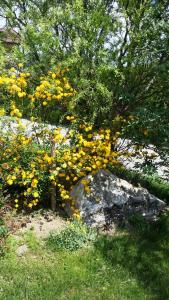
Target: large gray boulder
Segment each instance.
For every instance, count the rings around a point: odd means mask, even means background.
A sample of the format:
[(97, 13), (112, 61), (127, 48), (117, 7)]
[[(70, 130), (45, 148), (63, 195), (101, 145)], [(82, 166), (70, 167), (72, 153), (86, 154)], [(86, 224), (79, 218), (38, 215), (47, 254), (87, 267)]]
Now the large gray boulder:
[[(71, 192), (71, 196), (74, 200), (75, 206), (79, 211), (81, 217), (84, 222), (91, 226), (100, 227), (108, 226), (114, 223), (118, 223), (123, 222), (127, 219), (134, 214), (138, 213), (144, 217), (148, 220), (155, 220), (160, 213), (165, 210), (165, 203), (151, 194), (145, 189), (139, 187), (135, 187), (131, 184), (126, 181), (119, 178), (115, 176), (108, 171), (103, 170), (99, 170), (96, 175), (90, 175), (81, 180), (80, 182), (75, 185)], [(67, 213), (71, 218), (72, 212), (70, 207), (68, 203), (65, 208)], [(85, 184), (88, 180), (88, 192), (85, 191)]]

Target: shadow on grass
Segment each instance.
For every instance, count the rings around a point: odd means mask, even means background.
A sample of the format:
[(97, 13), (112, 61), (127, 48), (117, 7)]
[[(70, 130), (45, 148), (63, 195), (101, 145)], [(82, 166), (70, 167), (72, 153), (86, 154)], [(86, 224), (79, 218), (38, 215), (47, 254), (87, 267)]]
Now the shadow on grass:
[(129, 234), (114, 237), (102, 236), (95, 244), (96, 249), (113, 268), (120, 265), (134, 277), (145, 290), (152, 295), (152, 299), (165, 300), (169, 299), (169, 215), (163, 217), (156, 223), (149, 225), (144, 222), (139, 221), (135, 221)]

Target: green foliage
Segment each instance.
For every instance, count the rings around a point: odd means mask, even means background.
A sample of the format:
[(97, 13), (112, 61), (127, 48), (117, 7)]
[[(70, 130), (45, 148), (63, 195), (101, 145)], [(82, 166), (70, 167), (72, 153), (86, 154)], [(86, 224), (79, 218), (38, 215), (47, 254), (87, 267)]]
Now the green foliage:
[[(168, 118), (168, 99), (169, 95), (167, 73), (169, 68), (168, 55), (168, 35), (169, 31), (168, 20), (168, 8), (167, 1), (114, 1), (93, 0), (85, 1), (80, 0), (72, 1), (37, 1), (29, 0), (23, 6), (21, 2), (11, 0), (7, 2), (1, 1), (0, 11), (7, 19), (10, 26), (18, 29), (20, 36), (20, 46), (13, 49), (13, 62), (14, 66), (19, 62), (24, 62), (33, 75), (35, 84), (39, 81), (39, 77), (59, 63), (64, 67), (70, 67), (69, 78), (77, 93), (71, 100), (68, 108), (71, 113), (77, 115), (80, 120), (90, 121), (96, 126), (108, 126), (111, 130), (113, 118), (120, 114), (127, 116), (132, 114), (136, 117), (127, 127), (125, 123), (124, 135), (139, 142), (156, 144), (160, 148), (168, 146), (169, 123)], [(51, 107), (47, 112), (47, 117), (48, 122), (56, 124), (63, 121), (64, 111)], [(46, 117), (42, 110), (42, 121)], [(143, 135), (146, 128), (148, 135)], [(41, 112), (37, 111), (37, 115)]]
[[(151, 143), (168, 153), (169, 118), (169, 101), (168, 75), (169, 65), (168, 53), (169, 49), (168, 39), (169, 29), (169, 14), (168, 1), (154, 1), (150, 0), (144, 1), (127, 1), (121, 0), (115, 1), (93, 0), (85, 1), (81, 0), (71, 1), (37, 1), (31, 0), (24, 3), (13, 0), (0, 1), (0, 13), (7, 19), (9, 27), (17, 29), (20, 36), (20, 45), (14, 48), (10, 55), (13, 61), (13, 66), (17, 66), (19, 62), (23, 62), (27, 69), (33, 76), (31, 88), (38, 85), (41, 77), (49, 70), (53, 71), (56, 66), (61, 65), (61, 69), (69, 69), (69, 80), (72, 86), (77, 92), (67, 103), (67, 109), (59, 109), (59, 105), (39, 108), (34, 106), (26, 111), (26, 100), (23, 101), (24, 117), (30, 116), (28, 112), (33, 110), (36, 116), (42, 115), (41, 120), (56, 124), (61, 122), (67, 125), (63, 116), (68, 111), (79, 120), (92, 122), (93, 128), (100, 127), (107, 127), (111, 130), (113, 126), (112, 120), (119, 115), (126, 117), (131, 116), (129, 124), (123, 123), (123, 136), (128, 137), (137, 142), (147, 144)], [(151, 191), (163, 199), (168, 199), (168, 186), (152, 178), (146, 179), (140, 178), (141, 182)]]
[(0, 217), (0, 257), (4, 255), (5, 253), (4, 247), (5, 245), (5, 240), (7, 236), (8, 232), (7, 228), (4, 223), (3, 219)]
[(3, 70), (5, 62), (5, 50), (0, 40), (0, 70)]
[[(6, 203), (7, 205), (7, 203), (9, 200), (10, 195), (9, 194), (6, 189), (5, 191), (2, 183), (1, 173), (0, 176), (0, 213), (1, 211), (1, 210)], [(1, 217), (1, 213), (0, 215)]]
[(40, 244), (35, 234), (31, 229), (30, 231), (28, 231), (24, 234), (22, 243), (24, 242), (27, 246), (28, 244), (28, 248), (32, 251), (37, 251), (39, 249), (40, 245)]
[(2, 185), (0, 182), (0, 209), (3, 207), (4, 203), (4, 198), (2, 189)]
[(55, 250), (64, 250), (73, 251), (78, 250), (78, 249), (88, 245), (96, 239), (96, 231), (79, 222), (74, 222), (69, 224), (64, 230), (59, 233), (51, 233), (47, 241), (47, 245), (50, 249)]
[(7, 229), (5, 225), (4, 226), (3, 221), (4, 220), (0, 219), (0, 239), (6, 237), (7, 233)]
[[(169, 108), (165, 101), (163, 97), (162, 99), (164, 100), (159, 103), (153, 103), (153, 98), (151, 102), (144, 105), (136, 108), (135, 115), (138, 117), (125, 127), (125, 135), (129, 138), (138, 142), (144, 141), (145, 145), (151, 144), (155, 145), (161, 152), (164, 148), (164, 152), (162, 154), (168, 153), (169, 149), (168, 145), (169, 125), (168, 119), (169, 113)], [(147, 133), (145, 137), (144, 133), (145, 129)], [(164, 90), (167, 92), (167, 89)]]
[[(71, 102), (70, 111), (76, 112), (80, 118), (92, 121), (96, 126), (99, 124), (111, 126), (112, 119), (118, 114), (126, 115), (133, 114), (140, 118), (130, 129), (128, 135), (138, 140), (152, 141), (160, 147), (168, 135), (168, 98), (169, 94), (167, 74), (169, 69), (168, 52), (169, 47), (168, 42), (169, 27), (168, 22), (169, 12), (167, 0), (159, 1), (113, 1), (93, 0), (85, 1), (81, 0), (71, 1), (27, 1), (24, 5), (20, 2), (11, 0), (7, 2), (0, 1), (0, 11), (7, 19), (11, 27), (16, 27), (20, 33), (21, 39), (20, 45), (14, 52), (14, 65), (20, 61), (25, 62), (28, 68), (33, 72), (35, 81), (50, 68), (59, 63), (63, 66), (70, 68), (70, 80), (78, 93)], [(141, 132), (148, 127), (150, 135), (148, 140)], [(51, 121), (58, 120), (58, 115), (52, 112)], [(155, 130), (153, 126), (158, 123)], [(160, 125), (157, 120), (161, 120)]]

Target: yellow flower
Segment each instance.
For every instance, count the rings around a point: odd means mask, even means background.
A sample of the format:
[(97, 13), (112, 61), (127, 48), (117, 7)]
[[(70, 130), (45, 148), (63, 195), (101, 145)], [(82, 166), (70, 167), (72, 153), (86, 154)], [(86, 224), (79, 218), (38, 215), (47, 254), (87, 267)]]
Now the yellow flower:
[(50, 180), (55, 180), (55, 179), (54, 175), (50, 175)]
[(91, 171), (93, 169), (90, 167), (86, 167), (87, 172), (88, 171)]
[(86, 133), (87, 132), (92, 130), (92, 126), (89, 126), (85, 128)]
[(52, 73), (52, 79), (55, 79), (56, 78), (56, 74), (54, 73)]
[(37, 179), (33, 179), (31, 185), (31, 186), (35, 188), (36, 186), (37, 188), (38, 180)]
[(74, 218), (75, 218), (79, 221), (81, 218), (79, 213), (75, 213), (73, 214)]
[(21, 118), (22, 117), (22, 113), (19, 112), (17, 115), (18, 118)]
[(34, 173), (30, 173), (28, 177), (28, 178), (32, 179), (34, 177)]
[(39, 196), (39, 194), (36, 190), (33, 194), (34, 198), (38, 198)]
[(106, 165), (108, 163), (108, 159), (104, 159), (103, 161)]
[(64, 168), (68, 167), (67, 166), (67, 164), (65, 163), (61, 166)]
[(13, 184), (13, 180), (11, 179), (10, 179), (7, 181), (8, 185), (12, 185)]
[(77, 181), (78, 179), (78, 177), (76, 175), (73, 179), (73, 181)]
[(22, 171), (22, 179), (25, 179), (26, 178), (26, 174), (25, 171)]
[(56, 98), (57, 100), (61, 100), (62, 98), (62, 96), (61, 95), (57, 95)]
[(90, 193), (91, 191), (90, 187), (87, 186), (86, 185), (84, 189), (86, 193)]
[(100, 161), (96, 161), (97, 168), (98, 167), (102, 166), (101, 165), (101, 162)]
[(27, 95), (26, 94), (25, 92), (19, 92), (18, 95), (19, 98), (21, 98)]
[(70, 89), (71, 88), (69, 84), (67, 83), (63, 86), (67, 89)]
[(53, 162), (54, 158), (49, 156), (48, 154), (45, 154), (44, 159), (44, 161), (48, 163), (49, 164), (51, 164)]
[(61, 81), (60, 83), (60, 80), (57, 80), (55, 81), (56, 85), (60, 85)]
[(47, 102), (45, 101), (44, 100), (42, 104), (44, 105), (42, 106), (47, 106)]
[(13, 66), (11, 69), (10, 67), (10, 72), (15, 72), (16, 70)]
[(5, 114), (5, 109), (4, 108), (0, 108), (0, 116), (4, 116)]

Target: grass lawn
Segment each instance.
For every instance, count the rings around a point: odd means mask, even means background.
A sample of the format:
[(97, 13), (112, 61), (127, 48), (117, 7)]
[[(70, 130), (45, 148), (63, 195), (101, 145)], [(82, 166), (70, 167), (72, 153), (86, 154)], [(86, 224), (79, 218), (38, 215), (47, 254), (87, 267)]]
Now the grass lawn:
[(169, 222), (168, 218), (163, 218), (159, 223), (151, 226), (147, 226), (139, 225), (129, 233), (120, 234), (114, 237), (108, 236), (99, 236), (95, 243), (89, 247), (74, 252), (62, 251), (52, 251), (44, 245), (38, 243), (33, 236), (27, 236), (27, 243), (29, 250), (23, 257), (17, 257), (15, 253), (16, 242), (13, 238), (8, 241), (8, 250), (5, 256), (0, 259), (0, 299), (5, 300), (63, 300), (80, 300), (87, 299), (122, 300), (129, 299), (133, 300), (146, 299), (152, 299), (165, 300), (169, 299)]

